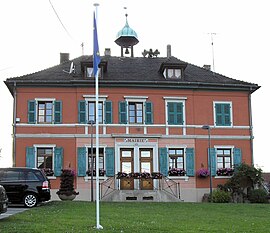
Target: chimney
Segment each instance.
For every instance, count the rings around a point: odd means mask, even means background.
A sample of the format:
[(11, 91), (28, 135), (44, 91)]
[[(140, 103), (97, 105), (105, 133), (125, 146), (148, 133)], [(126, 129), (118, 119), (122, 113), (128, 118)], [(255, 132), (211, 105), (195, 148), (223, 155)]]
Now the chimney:
[(171, 45), (168, 44), (167, 47), (167, 57), (171, 57)]
[(107, 56), (111, 56), (111, 49), (109, 48), (105, 48), (104, 55)]
[(207, 70), (211, 71), (211, 65), (205, 65), (207, 64), (203, 65), (203, 68)]
[(60, 64), (64, 63), (65, 62), (69, 61), (69, 53), (60, 53)]

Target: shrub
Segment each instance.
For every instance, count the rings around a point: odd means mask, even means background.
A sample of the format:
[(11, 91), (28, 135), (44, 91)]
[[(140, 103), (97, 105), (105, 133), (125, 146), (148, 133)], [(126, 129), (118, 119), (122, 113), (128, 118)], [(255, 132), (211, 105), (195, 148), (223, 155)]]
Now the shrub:
[(267, 192), (265, 190), (261, 189), (254, 189), (256, 190), (251, 190), (249, 194), (249, 198), (248, 198), (251, 203), (266, 203), (268, 202), (267, 197)]
[(212, 194), (212, 202), (217, 203), (227, 203), (231, 202), (231, 194), (230, 192), (226, 192), (222, 190), (216, 189), (218, 190), (214, 190)]

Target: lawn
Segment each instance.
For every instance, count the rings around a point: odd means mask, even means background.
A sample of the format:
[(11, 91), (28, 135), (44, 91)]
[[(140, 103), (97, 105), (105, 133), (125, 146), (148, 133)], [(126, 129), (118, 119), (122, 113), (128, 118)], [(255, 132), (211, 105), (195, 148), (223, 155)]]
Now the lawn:
[(147, 202), (143, 203), (100, 203), (100, 222), (104, 229), (99, 231), (95, 229), (96, 222), (95, 213), (95, 203), (75, 201), (71, 202), (57, 202), (51, 202), (16, 215), (0, 220), (0, 232), (19, 233), (39, 233), (46, 232), (51, 233), (78, 232), (126, 232), (133, 233), (138, 232), (142, 233), (151, 232), (183, 232), (187, 233), (192, 232), (219, 232), (238, 232), (258, 232), (262, 233), (266, 232), (270, 232), (270, 204), (225, 204), (203, 203), (151, 203)]

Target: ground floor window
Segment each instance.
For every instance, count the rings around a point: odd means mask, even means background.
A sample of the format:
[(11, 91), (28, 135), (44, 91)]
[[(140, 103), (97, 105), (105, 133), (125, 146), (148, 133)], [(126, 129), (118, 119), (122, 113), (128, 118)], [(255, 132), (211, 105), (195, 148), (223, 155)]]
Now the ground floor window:
[[(99, 176), (104, 176), (106, 173), (104, 165), (104, 148), (99, 148)], [(91, 176), (92, 168), (92, 159), (91, 148), (89, 148), (88, 153), (88, 166), (87, 175)], [(93, 175), (96, 176), (96, 148), (93, 148)]]
[(184, 149), (182, 148), (169, 148), (169, 176), (182, 176), (186, 174), (185, 171), (185, 164)]
[(217, 166), (218, 170), (220, 168), (232, 168), (232, 152), (231, 148), (229, 148), (224, 149), (217, 149)]
[(37, 168), (44, 169), (53, 169), (53, 148), (37, 148)]

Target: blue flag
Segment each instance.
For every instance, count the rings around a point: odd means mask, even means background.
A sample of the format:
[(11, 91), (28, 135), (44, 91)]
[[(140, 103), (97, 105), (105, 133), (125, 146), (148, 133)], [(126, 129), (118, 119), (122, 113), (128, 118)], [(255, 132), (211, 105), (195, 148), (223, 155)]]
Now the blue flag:
[(95, 77), (98, 71), (98, 66), (100, 62), (100, 57), (98, 41), (97, 27), (96, 23), (95, 12), (94, 13), (94, 23), (93, 28), (94, 26), (93, 35), (94, 42), (93, 49), (93, 69), (94, 75)]

